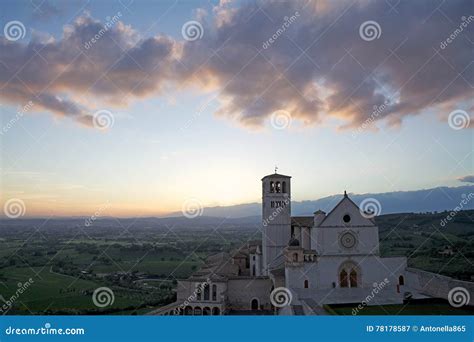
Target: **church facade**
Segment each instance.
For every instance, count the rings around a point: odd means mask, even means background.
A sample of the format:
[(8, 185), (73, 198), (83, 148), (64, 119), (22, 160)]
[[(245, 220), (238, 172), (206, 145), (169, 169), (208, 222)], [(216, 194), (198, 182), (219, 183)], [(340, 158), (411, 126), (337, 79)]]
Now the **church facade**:
[(208, 258), (204, 266), (188, 279), (178, 282), (177, 298), (176, 302), (155, 311), (151, 314), (172, 315), (270, 314), (299, 315), (325, 314), (323, 306), (327, 304), (353, 304), (356, 308), (365, 305), (401, 304), (407, 296), (414, 298), (426, 298), (416, 274), (407, 267), (406, 257), (382, 258), (379, 253), (379, 241), (378, 228), (370, 213), (362, 212), (346, 193), (329, 213), (318, 210), (311, 216), (291, 216), (291, 177), (275, 173), (264, 177), (262, 181), (262, 241), (250, 241), (232, 253), (219, 253)]

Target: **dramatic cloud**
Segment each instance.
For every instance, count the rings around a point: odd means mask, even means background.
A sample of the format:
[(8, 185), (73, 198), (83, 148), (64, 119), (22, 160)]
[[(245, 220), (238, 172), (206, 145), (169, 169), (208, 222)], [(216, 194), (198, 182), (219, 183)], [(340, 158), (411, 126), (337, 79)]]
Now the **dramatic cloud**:
[[(144, 37), (121, 22), (115, 22), (109, 27), (86, 15), (79, 17), (71, 27), (65, 27), (61, 40), (35, 38), (25, 46), (2, 38), (0, 45), (0, 69), (1, 99), (21, 104), (31, 100), (47, 111), (76, 118), (83, 123), (90, 122), (90, 116), (105, 103), (118, 106), (126, 105), (130, 100), (147, 96), (159, 96), (164, 89), (195, 87), (204, 92), (217, 91), (220, 107), (216, 114), (237, 121), (246, 126), (259, 127), (275, 111), (284, 110), (305, 124), (316, 124), (330, 118), (339, 120), (341, 129), (357, 127), (366, 121), (382, 120), (392, 125), (399, 125), (405, 116), (418, 114), (429, 109), (444, 119), (454, 109), (471, 109), (474, 82), (470, 34), (474, 29), (471, 1), (412, 1), (404, 0), (393, 6), (384, 1), (338, 2), (267, 2), (237, 6), (225, 2), (215, 7), (213, 13), (197, 12), (205, 31), (202, 39), (187, 41), (166, 36)], [(374, 21), (375, 36), (360, 30), (361, 24)]]
[(459, 181), (467, 183), (474, 183), (474, 175), (466, 175), (468, 176), (460, 177), (458, 179)]
[(105, 101), (113, 105), (124, 105), (130, 97), (138, 97), (153, 93), (158, 93), (163, 82), (172, 78), (173, 71), (169, 61), (173, 60), (175, 41), (163, 36), (139, 40), (137, 33), (117, 20), (112, 30), (88, 16), (82, 16), (76, 20), (73, 26), (65, 27), (62, 39), (57, 42), (53, 39), (35, 38), (26, 46), (4, 39), (0, 40), (0, 81), (2, 85), (1, 98), (10, 102), (25, 103), (31, 100), (39, 107), (57, 114), (74, 117), (84, 123), (91, 123), (91, 117), (94, 112), (94, 102)]

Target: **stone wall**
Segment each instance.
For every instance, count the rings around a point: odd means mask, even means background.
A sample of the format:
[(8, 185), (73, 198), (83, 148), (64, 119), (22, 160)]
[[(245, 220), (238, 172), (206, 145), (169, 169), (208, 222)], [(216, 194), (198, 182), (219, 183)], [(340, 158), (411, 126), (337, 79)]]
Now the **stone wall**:
[(249, 278), (229, 279), (227, 289), (227, 304), (228, 308), (240, 310), (251, 310), (251, 302), (254, 298), (258, 299), (259, 306), (263, 306), (263, 309), (271, 309), (270, 295), (272, 287), (272, 283), (270, 279), (265, 277), (259, 278)]
[(474, 305), (474, 283), (472, 282), (458, 280), (445, 276), (413, 268), (407, 268), (407, 284), (416, 290), (426, 295), (438, 298), (448, 299), (448, 294), (450, 290), (456, 287), (461, 287), (466, 289), (470, 294), (470, 300), (469, 305)]

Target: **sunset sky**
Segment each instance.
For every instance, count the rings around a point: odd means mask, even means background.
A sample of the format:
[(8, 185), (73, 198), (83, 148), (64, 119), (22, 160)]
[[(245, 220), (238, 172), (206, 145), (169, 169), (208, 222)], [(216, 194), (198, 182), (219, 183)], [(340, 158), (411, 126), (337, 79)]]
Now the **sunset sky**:
[[(16, 198), (26, 203), (26, 216), (89, 215), (108, 202), (106, 215), (128, 216), (164, 214), (180, 210), (186, 200), (195, 199), (204, 206), (226, 205), (260, 201), (260, 179), (278, 166), (279, 173), (291, 175), (293, 200), (308, 200), (343, 192), (368, 193), (464, 185), (474, 178), (474, 136), (474, 65), (473, 61), (474, 15), (472, 1), (315, 1), (311, 2), (151, 1), (19, 1), (7, 0), (0, 15), (0, 88), (1, 204)], [(16, 24), (21, 36), (7, 29)]]

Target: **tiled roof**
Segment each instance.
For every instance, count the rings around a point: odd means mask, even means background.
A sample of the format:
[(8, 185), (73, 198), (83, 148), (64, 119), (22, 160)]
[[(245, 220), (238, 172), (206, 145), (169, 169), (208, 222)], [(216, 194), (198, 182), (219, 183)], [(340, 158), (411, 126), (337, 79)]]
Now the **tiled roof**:
[(291, 217), (291, 224), (292, 226), (305, 227), (313, 227), (314, 223), (314, 217), (312, 216), (300, 216), (298, 217)]

